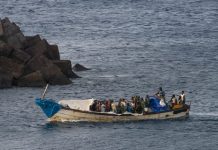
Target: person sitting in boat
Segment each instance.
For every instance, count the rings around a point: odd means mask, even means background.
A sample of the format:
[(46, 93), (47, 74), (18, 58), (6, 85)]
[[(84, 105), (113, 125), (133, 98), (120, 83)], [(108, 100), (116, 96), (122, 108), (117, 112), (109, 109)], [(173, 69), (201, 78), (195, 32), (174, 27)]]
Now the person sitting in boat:
[(121, 106), (124, 112), (126, 111), (127, 107), (127, 102), (123, 97), (121, 100)]
[(133, 111), (132, 107), (130, 103), (127, 103), (127, 107), (126, 111), (132, 113)]
[(149, 95), (146, 95), (144, 102), (144, 107), (148, 107), (149, 105), (149, 99), (150, 101)]
[(117, 108), (117, 113), (120, 113), (121, 114), (125, 112), (126, 110), (126, 103), (124, 98), (120, 98), (119, 101)]
[(136, 104), (136, 113), (142, 113), (144, 109), (144, 107), (142, 107), (142, 105), (140, 101), (137, 101)]
[(123, 113), (122, 112), (121, 105), (121, 101), (119, 101), (117, 107), (116, 107), (118, 115), (119, 114)]
[(97, 100), (94, 100), (93, 104), (91, 105), (90, 106), (90, 110), (92, 111), (96, 111), (97, 109)]
[(103, 102), (101, 105), (101, 112), (105, 112), (105, 104)]
[(96, 111), (99, 112), (101, 112), (101, 101), (98, 101), (97, 103), (97, 107)]
[(117, 107), (115, 102), (113, 101), (112, 100), (111, 105), (112, 112), (117, 113)]
[(170, 99), (171, 107), (172, 108), (177, 104), (177, 100), (175, 94), (173, 94), (171, 100)]
[(135, 102), (133, 98), (130, 104), (130, 105), (132, 109), (133, 114), (135, 111), (135, 105), (136, 107)]
[(162, 88), (163, 87), (159, 87), (159, 89), (157, 93), (155, 95), (159, 98), (161, 99), (162, 97), (165, 102), (165, 93)]
[(132, 108), (132, 111), (135, 112), (135, 105), (136, 107), (135, 102), (135, 97), (133, 97), (135, 96), (131, 97), (131, 103), (130, 104)]
[(105, 110), (106, 112), (110, 112), (111, 110), (111, 101), (109, 99), (105, 101)]

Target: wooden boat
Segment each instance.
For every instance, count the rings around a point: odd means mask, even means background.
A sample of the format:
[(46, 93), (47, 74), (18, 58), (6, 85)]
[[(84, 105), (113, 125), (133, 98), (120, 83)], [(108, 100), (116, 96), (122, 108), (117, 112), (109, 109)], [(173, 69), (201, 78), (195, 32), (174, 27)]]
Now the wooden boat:
[(90, 111), (89, 106), (93, 103), (94, 99), (80, 100), (62, 100), (57, 103), (54, 101), (50, 99), (44, 99), (44, 95), (42, 98), (37, 98), (35, 101), (37, 105), (39, 105), (47, 116), (48, 117), (48, 121), (62, 121), (60, 122), (69, 121), (80, 121), (101, 122), (110, 122), (131, 121), (153, 120), (175, 119), (181, 118), (185, 118), (189, 117), (189, 114), (191, 102), (189, 105), (185, 104), (181, 105), (175, 105), (172, 109), (168, 109), (163, 111), (155, 112), (149, 111), (151, 112), (135, 113), (131, 113), (127, 112), (120, 114), (112, 112), (102, 112)]

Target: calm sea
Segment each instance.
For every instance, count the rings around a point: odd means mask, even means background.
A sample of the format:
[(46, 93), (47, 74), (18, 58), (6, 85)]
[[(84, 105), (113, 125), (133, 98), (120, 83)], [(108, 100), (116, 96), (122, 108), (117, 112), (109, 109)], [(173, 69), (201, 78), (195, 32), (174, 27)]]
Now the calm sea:
[(51, 44), (58, 44), (60, 50), (61, 58), (71, 60), (73, 64), (78, 63), (90, 68), (90, 71), (78, 73), (82, 78), (74, 80), (72, 85), (60, 86), (50, 86), (46, 97), (55, 99), (86, 98), (112, 98), (116, 100), (121, 97), (129, 98), (134, 95), (146, 96), (154, 94), (161, 85), (165, 91), (168, 101), (172, 94), (177, 94), (184, 90), (188, 100), (192, 101), (190, 118), (186, 120), (174, 121), (151, 121), (120, 123), (85, 123), (79, 122), (51, 124), (46, 122), (46, 118), (39, 108), (34, 104), (34, 99), (41, 96), (43, 89), (39, 88), (16, 88), (0, 90), (0, 150), (18, 149), (23, 150), (39, 149), (48, 150), (55, 149), (96, 150), (127, 149), (142, 150), (146, 149), (159, 150), (218, 150), (218, 101), (217, 97), (218, 89), (218, 0), (212, 0), (93, 0), (30, 0), (26, 1), (12, 0), (0, 0), (0, 18), (8, 17), (20, 26), (25, 35), (34, 35), (39, 34)]

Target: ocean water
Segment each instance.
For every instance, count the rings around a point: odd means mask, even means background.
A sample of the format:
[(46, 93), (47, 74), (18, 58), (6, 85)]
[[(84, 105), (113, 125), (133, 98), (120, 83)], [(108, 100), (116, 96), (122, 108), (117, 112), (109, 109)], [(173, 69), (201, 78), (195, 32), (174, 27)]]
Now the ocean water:
[(0, 90), (0, 150), (18, 149), (23, 150), (39, 149), (48, 150), (54, 149), (97, 150), (125, 149), (182, 150), (218, 150), (218, 101), (217, 97), (218, 89), (218, 0), (91, 0), (30, 0), (26, 1), (10, 0), (0, 0), (0, 18), (8, 17), (20, 26), (25, 35), (34, 35), (39, 34), (51, 44), (58, 44), (62, 59), (70, 59), (73, 64), (79, 63), (92, 69), (85, 72), (76, 72), (83, 78), (74, 80), (72, 85), (60, 86), (50, 86), (46, 97), (55, 99), (86, 98), (98, 98), (102, 99), (109, 98), (117, 99), (121, 97), (129, 98), (134, 95), (146, 96), (154, 94), (161, 85), (165, 91), (168, 101), (172, 94), (177, 94), (184, 90), (188, 100), (192, 102), (190, 118), (184, 120), (150, 121), (118, 123), (91, 123), (77, 122), (52, 124), (47, 122), (46, 118), (39, 108), (34, 103), (34, 99), (41, 96), (42, 88), (14, 88)]

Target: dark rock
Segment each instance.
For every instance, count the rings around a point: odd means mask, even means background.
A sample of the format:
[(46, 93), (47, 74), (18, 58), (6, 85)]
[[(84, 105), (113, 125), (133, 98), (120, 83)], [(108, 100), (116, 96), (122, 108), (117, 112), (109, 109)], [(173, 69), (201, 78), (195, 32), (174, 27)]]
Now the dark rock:
[(23, 34), (21, 33), (17, 33), (8, 37), (7, 38), (7, 43), (12, 47), (16, 49), (23, 49), (26, 42), (26, 40)]
[(47, 52), (45, 54), (49, 59), (54, 60), (60, 60), (60, 56), (58, 46), (56, 45), (49, 45), (48, 43), (47, 48)]
[(26, 87), (41, 87), (45, 85), (46, 85), (46, 83), (41, 72), (39, 71), (35, 71), (37, 72), (34, 72), (24, 76), (19, 79), (18, 78), (17, 85), (17, 86)]
[(78, 71), (83, 71), (90, 70), (90, 69), (83, 66), (79, 64), (76, 64), (73, 68), (73, 70)]
[(37, 55), (33, 57), (26, 63), (28, 64), (24, 65), (33, 71), (36, 71), (41, 69), (42, 67), (46, 67), (51, 64), (53, 63), (47, 58), (43, 55)]
[(7, 17), (5, 18), (2, 20), (1, 20), (3, 28), (4, 34), (7, 38), (8, 37), (17, 33), (20, 33), (21, 32), (19, 27), (14, 23), (11, 23), (9, 19)]
[(19, 78), (23, 73), (24, 67), (25, 66), (21, 64), (17, 64), (16, 61), (15, 61), (12, 59), (6, 57), (0, 56), (0, 67), (5, 71), (10, 72), (15, 79)]
[(14, 23), (11, 23), (9, 19), (8, 18), (4, 18), (6, 19), (1, 20), (3, 31), (3, 35), (2, 35), (4, 39), (4, 41), (6, 40), (8, 44), (12, 47), (17, 49), (22, 48), (26, 41), (26, 38), (25, 37), (18, 26)]
[(13, 48), (9, 46), (5, 43), (1, 41), (0, 42), (0, 56), (4, 56), (9, 57), (11, 54), (13, 50)]
[(15, 60), (19, 63), (25, 63), (32, 57), (30, 55), (21, 50), (17, 49), (16, 49), (12, 52), (11, 57), (11, 58)]
[(53, 63), (59, 67), (64, 74), (65, 75), (70, 78), (79, 78), (79, 76), (75, 74), (72, 70), (72, 68), (71, 61), (69, 60), (54, 60)]
[(26, 51), (29, 55), (33, 56), (40, 55), (46, 52), (47, 48), (47, 44), (46, 40), (41, 40), (37, 42), (37, 43), (30, 47), (26, 49), (25, 48), (25, 53)]
[(4, 35), (2, 23), (1, 18), (0, 20), (0, 36), (3, 36)]
[(34, 35), (36, 36), (26, 36), (26, 42), (27, 40), (25, 48), (26, 47), (27, 48), (32, 46), (36, 44), (41, 41), (41, 39), (39, 35)]
[(11, 73), (4, 70), (0, 67), (0, 89), (4, 88), (8, 88), (12, 87), (12, 83), (13, 77)]
[(61, 71), (57, 66), (52, 63), (52, 61), (47, 58), (43, 55), (39, 55), (35, 56), (25, 65), (32, 70), (37, 71), (37, 70), (41, 71), (41, 72), (43, 76), (46, 81), (47, 82), (51, 84), (60, 84), (58, 85), (68, 84), (72, 83)]
[[(59, 50), (57, 45), (50, 45), (45, 39), (41, 39), (39, 35), (33, 36), (24, 36), (19, 27), (15, 23), (11, 22), (8, 18), (3, 18), (5, 19), (0, 20), (0, 66), (1, 70), (0, 79), (0, 87), (11, 87), (11, 85), (26, 86), (43, 86), (47, 82), (51, 84), (60, 84), (58, 85), (73, 83), (68, 77), (75, 78), (79, 77), (72, 71), (71, 61), (67, 60), (60, 60)], [(88, 70), (86, 67), (77, 66), (76, 70)]]
[(3, 42), (7, 43), (7, 41), (6, 37), (2, 36), (0, 36), (0, 41)]
[(72, 81), (67, 78), (60, 70), (57, 66), (52, 64), (53, 65), (50, 65), (46, 67), (41, 68), (41, 71), (47, 82), (53, 85), (63, 85), (72, 83)]
[(25, 49), (26, 52), (32, 56), (44, 54), (48, 58), (52, 60), (60, 60), (60, 57), (58, 47), (57, 45), (49, 45), (49, 44), (45, 39), (41, 40), (38, 38), (41, 38), (37, 36), (37, 37), (33, 38), (35, 39), (32, 38), (32, 40), (30, 44), (30, 45), (33, 44), (33, 45)]

